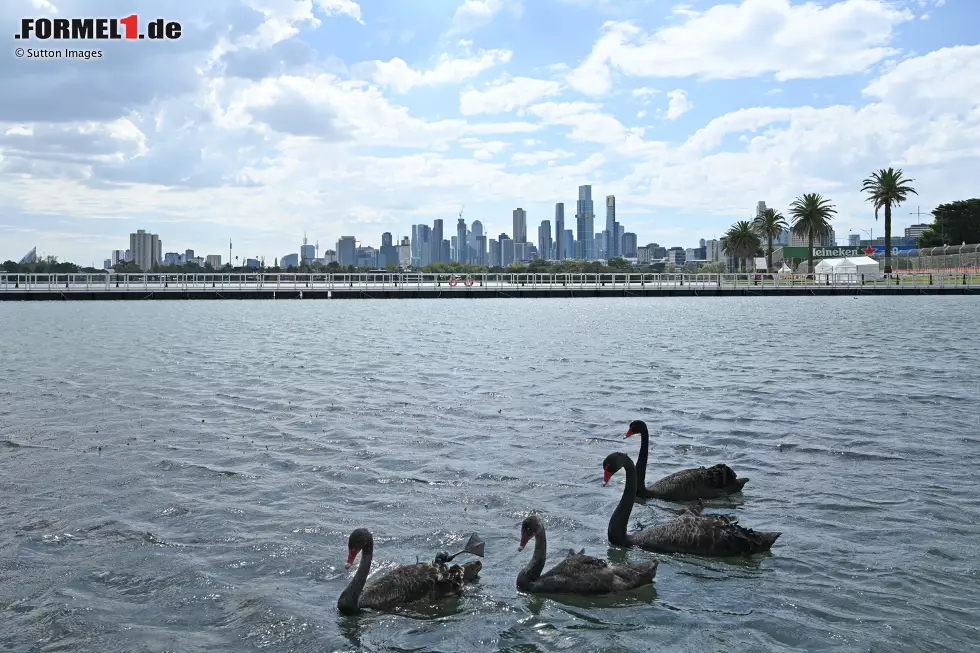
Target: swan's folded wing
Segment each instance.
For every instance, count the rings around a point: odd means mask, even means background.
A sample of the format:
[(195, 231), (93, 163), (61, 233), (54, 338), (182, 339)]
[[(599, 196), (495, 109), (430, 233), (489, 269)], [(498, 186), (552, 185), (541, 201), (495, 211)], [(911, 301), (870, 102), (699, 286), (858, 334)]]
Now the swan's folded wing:
[(453, 570), (441, 564), (431, 563), (420, 563), (397, 567), (390, 572), (369, 582), (362, 593), (359, 602), (360, 607), (376, 609), (389, 609), (395, 606), (407, 604), (424, 599), (434, 599), (459, 590), (463, 584), (463, 570), (455, 565)]
[(655, 543), (659, 550), (696, 554), (723, 555), (740, 555), (752, 551), (754, 547), (750, 531), (739, 526), (736, 519), (723, 515), (699, 515), (687, 512), (665, 523), (654, 526), (633, 534), (632, 539), (642, 546), (645, 543)]

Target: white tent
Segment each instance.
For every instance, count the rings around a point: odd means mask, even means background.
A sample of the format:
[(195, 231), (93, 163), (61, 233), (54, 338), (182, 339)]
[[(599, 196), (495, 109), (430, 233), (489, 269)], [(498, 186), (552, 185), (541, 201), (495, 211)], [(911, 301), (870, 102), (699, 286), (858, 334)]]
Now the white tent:
[(814, 272), (818, 282), (857, 283), (863, 280), (874, 280), (880, 278), (879, 263), (868, 256), (857, 256), (855, 257), (823, 259), (815, 265)]

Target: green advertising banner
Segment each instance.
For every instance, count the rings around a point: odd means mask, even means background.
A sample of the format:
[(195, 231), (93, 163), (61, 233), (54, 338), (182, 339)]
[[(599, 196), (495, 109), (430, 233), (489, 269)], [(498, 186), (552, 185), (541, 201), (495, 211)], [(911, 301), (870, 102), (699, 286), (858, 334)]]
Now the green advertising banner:
[[(832, 247), (820, 246), (814, 246), (814, 258), (840, 258), (858, 256), (867, 256), (864, 248), (857, 246), (836, 246)], [(783, 251), (784, 259), (806, 259), (808, 256), (808, 247), (796, 247), (784, 246)]]

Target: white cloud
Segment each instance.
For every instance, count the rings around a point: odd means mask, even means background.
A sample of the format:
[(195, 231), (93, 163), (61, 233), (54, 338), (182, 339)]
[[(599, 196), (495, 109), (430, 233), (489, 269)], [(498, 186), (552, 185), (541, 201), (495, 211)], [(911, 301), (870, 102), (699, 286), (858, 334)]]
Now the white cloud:
[(564, 88), (560, 82), (522, 77), (516, 77), (504, 83), (487, 87), (482, 91), (471, 88), (464, 90), (460, 95), (460, 112), (464, 115), (497, 114), (511, 111), (538, 101), (544, 98), (560, 94)]
[(505, 50), (482, 50), (475, 56), (454, 60), (449, 54), (443, 54), (434, 68), (422, 71), (417, 71), (409, 67), (405, 61), (396, 57), (387, 62), (377, 61), (367, 65), (373, 68), (372, 78), (377, 83), (392, 89), (395, 93), (406, 93), (416, 87), (464, 82), (491, 68), (509, 62), (513, 52)]
[(667, 92), (669, 100), (668, 108), (666, 116), (667, 120), (674, 120), (690, 110), (693, 106), (687, 96), (686, 91), (679, 89)]
[(503, 6), (502, 0), (466, 0), (456, 9), (452, 21), (452, 25), (449, 31), (449, 35), (457, 35), (469, 32), (490, 23)]
[(559, 149), (557, 150), (526, 152), (519, 152), (512, 155), (511, 160), (515, 165), (530, 166), (535, 166), (544, 163), (552, 164), (560, 160), (573, 156), (573, 153)]
[(897, 52), (889, 46), (895, 25), (914, 18), (909, 10), (897, 8), (884, 0), (844, 0), (825, 6), (814, 3), (793, 4), (788, 0), (743, 0), (738, 4), (715, 5), (702, 13), (686, 9), (676, 11), (683, 21), (679, 24), (667, 26), (648, 36), (636, 25), (628, 22), (607, 22), (588, 57), (568, 75), (569, 84), (584, 94), (601, 95), (611, 91), (613, 70), (631, 77), (662, 78), (696, 76), (706, 79), (751, 77), (771, 74), (779, 81), (859, 73)]

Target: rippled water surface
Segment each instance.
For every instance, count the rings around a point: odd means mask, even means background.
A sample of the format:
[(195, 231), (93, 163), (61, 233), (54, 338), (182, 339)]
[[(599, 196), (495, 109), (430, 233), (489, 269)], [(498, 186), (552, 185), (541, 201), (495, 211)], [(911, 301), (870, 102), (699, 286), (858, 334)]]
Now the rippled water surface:
[[(966, 297), (624, 299), (71, 303), (0, 304), (0, 649), (18, 651), (697, 651), (966, 651), (980, 640), (980, 492), (978, 488), (980, 300)], [(617, 560), (647, 560), (651, 553), (615, 549), (605, 539), (606, 522), (622, 492), (623, 473), (602, 488), (601, 461), (619, 449), (636, 458), (639, 441), (621, 438), (631, 419), (646, 419), (654, 435), (649, 479), (686, 467), (725, 461), (751, 480), (741, 496), (707, 504), (753, 528), (784, 532), (770, 554), (739, 562), (663, 555), (655, 586), (614, 599), (544, 599), (517, 594), (514, 578), (531, 553), (517, 553), (520, 520), (533, 508), (544, 515), (553, 563), (571, 546)], [(429, 558), (476, 530), (488, 543), (482, 580), (458, 600), (403, 615), (338, 616), (334, 603), (352, 573), (344, 570), (347, 534), (362, 524), (373, 530), (379, 567)], [(669, 517), (675, 505), (652, 501), (635, 507), (631, 522), (649, 524)]]

